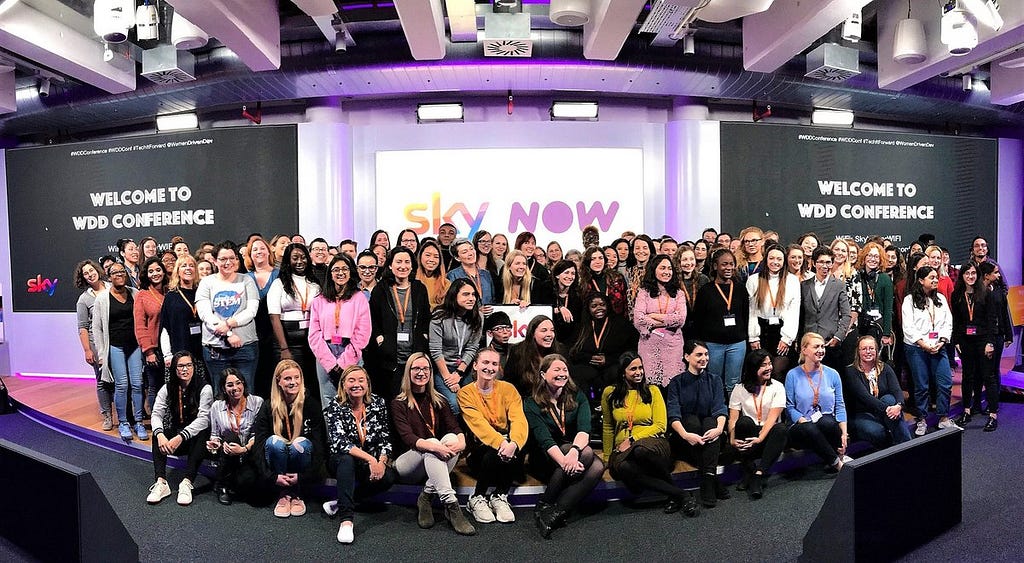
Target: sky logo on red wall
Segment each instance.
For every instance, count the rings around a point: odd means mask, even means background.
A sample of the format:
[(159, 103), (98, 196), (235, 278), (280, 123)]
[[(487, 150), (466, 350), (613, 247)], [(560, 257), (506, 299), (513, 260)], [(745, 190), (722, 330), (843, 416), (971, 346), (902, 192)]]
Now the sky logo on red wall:
[(27, 282), (28, 293), (47, 293), (51, 298), (54, 294), (58, 283), (58, 279), (53, 279), (43, 278), (42, 275), (37, 275), (36, 279), (28, 279)]

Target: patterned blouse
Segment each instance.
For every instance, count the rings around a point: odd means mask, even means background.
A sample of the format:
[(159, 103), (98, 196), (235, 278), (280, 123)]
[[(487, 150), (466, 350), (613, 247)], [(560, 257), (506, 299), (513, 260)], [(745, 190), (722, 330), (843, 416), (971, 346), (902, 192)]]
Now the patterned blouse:
[(389, 420), (384, 399), (377, 395), (372, 395), (371, 401), (366, 405), (364, 418), (357, 422), (350, 405), (343, 405), (336, 400), (331, 402), (324, 412), (329, 449), (332, 454), (348, 453), (353, 447), (357, 447), (376, 458), (385, 455), (390, 458), (392, 450), (389, 427)]

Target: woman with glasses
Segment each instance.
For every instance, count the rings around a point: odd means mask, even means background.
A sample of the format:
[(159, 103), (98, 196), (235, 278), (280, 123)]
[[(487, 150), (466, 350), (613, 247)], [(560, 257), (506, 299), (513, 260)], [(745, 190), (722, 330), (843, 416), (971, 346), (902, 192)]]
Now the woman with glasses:
[(322, 405), (326, 409), (337, 395), (337, 382), (345, 368), (361, 363), (363, 350), (369, 342), (372, 330), (369, 304), (357, 287), (354, 262), (348, 255), (338, 254), (332, 258), (328, 266), (329, 279), (311, 306), (308, 342), (316, 361), (316, 368)]
[(409, 249), (415, 254), (417, 253), (419, 245), (419, 238), (415, 231), (411, 229), (404, 229), (399, 233), (398, 238), (399, 245)]
[(748, 278), (757, 274), (761, 266), (763, 255), (762, 249), (763, 231), (757, 227), (751, 226), (742, 230), (739, 236), (740, 242), (740, 246), (736, 254), (737, 266), (737, 278), (740, 282), (745, 284)]
[[(250, 388), (254, 387), (255, 369), (258, 355), (257, 338), (254, 319), (259, 306), (259, 292), (252, 278), (238, 273), (239, 258), (230, 245), (223, 243), (215, 247), (214, 252), (218, 267), (218, 272), (201, 280), (197, 291), (195, 305), (203, 326), (204, 358), (208, 369), (216, 379), (229, 366), (239, 370)], [(219, 386), (219, 378), (214, 385)]]
[(157, 480), (151, 487), (147, 502), (154, 505), (172, 493), (166, 479), (166, 464), (168, 455), (183, 454), (187, 457), (185, 476), (178, 487), (177, 504), (186, 506), (192, 503), (192, 493), (199, 466), (205, 457), (205, 451), (210, 434), (209, 410), (213, 402), (213, 392), (199, 364), (189, 351), (176, 353), (171, 362), (172, 374), (166, 385), (162, 386), (157, 395), (152, 417), (153, 434), (152, 457)]
[(379, 278), (378, 274), (379, 268), (377, 256), (371, 250), (363, 250), (358, 255), (356, 259), (358, 280), (358, 287), (368, 301), (377, 282)]
[(491, 253), (493, 246), (493, 239), (489, 232), (484, 230), (479, 230), (473, 235), (472, 242), (477, 253), (477, 257), (478, 267), (486, 270), (490, 273), (493, 280), (498, 280), (501, 269), (500, 269)]
[(134, 334), (134, 302), (138, 290), (127, 285), (128, 272), (124, 265), (115, 263), (108, 269), (111, 285), (108, 291), (97, 293), (92, 328), (93, 341), (99, 354), (98, 362), (102, 369), (101, 380), (114, 382), (114, 402), (118, 417), (118, 431), (122, 440), (129, 443), (133, 438), (132, 429), (127, 413), (128, 391), (130, 386), (132, 397), (134, 431), (141, 441), (150, 437), (143, 424), (143, 405), (142, 382), (143, 373), (142, 354)]

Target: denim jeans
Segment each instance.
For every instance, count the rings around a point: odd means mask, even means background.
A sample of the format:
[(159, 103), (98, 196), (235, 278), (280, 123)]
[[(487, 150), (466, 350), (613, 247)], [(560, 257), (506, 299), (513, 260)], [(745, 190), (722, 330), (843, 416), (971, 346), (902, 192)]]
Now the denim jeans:
[(952, 373), (946, 353), (942, 350), (932, 355), (915, 344), (907, 344), (906, 349), (906, 355), (915, 383), (914, 395), (917, 407), (922, 417), (927, 414), (929, 403), (929, 382), (934, 380), (937, 389), (936, 404), (936, 412), (941, 418), (949, 415), (950, 397), (952, 382)]
[[(97, 363), (92, 366), (96, 375), (97, 387), (97, 398), (101, 415), (109, 415), (111, 412), (111, 406), (113, 402), (114, 392), (114, 384), (110, 382), (101, 381), (102, 367)], [(98, 357), (98, 354), (93, 350), (94, 357)]]
[(458, 403), (456, 394), (452, 391), (439, 373), (434, 373), (434, 382), (435, 390), (445, 398), (456, 416), (460, 415), (460, 409)]
[(707, 343), (709, 355), (708, 371), (723, 378), (726, 402), (731, 395), (733, 389), (739, 382), (742, 372), (742, 366), (746, 352), (747, 343), (743, 341), (727, 344)]
[[(868, 441), (876, 448), (883, 448), (911, 440), (910, 431), (904, 421), (902, 414), (896, 419), (890, 419), (887, 415), (865, 412), (853, 414), (849, 421), (850, 430), (854, 438)], [(896, 404), (896, 399), (890, 395), (884, 395), (878, 398), (889, 407)]]
[(258, 358), (258, 342), (252, 342), (237, 348), (224, 348), (204, 346), (203, 351), (204, 358), (211, 378), (214, 389), (221, 389), (222, 372), (225, 368), (232, 367), (240, 371), (245, 382), (247, 389), (255, 389), (255, 371)]
[[(319, 361), (316, 361), (316, 369), (320, 392), (322, 408), (325, 409), (336, 399), (337, 393), (337, 387), (331, 380), (329, 376), (329, 371), (325, 369)], [(339, 357), (344, 351), (345, 346), (341, 344), (333, 344), (328, 341), (327, 345), (335, 358)]]
[(276, 475), (291, 473), (303, 473), (309, 468), (312, 462), (312, 442), (304, 437), (299, 437), (290, 444), (281, 437), (276, 435), (272, 435), (265, 441), (265, 453), (266, 461), (272, 473)]
[(143, 366), (141, 349), (137, 347), (126, 357), (124, 349), (116, 346), (109, 346), (109, 367), (114, 380), (114, 401), (119, 423), (128, 423), (127, 411), (126, 413), (129, 386), (132, 394), (132, 404), (135, 423), (141, 424), (143, 420), (143, 404), (142, 381)]
[(149, 411), (152, 412), (158, 390), (164, 385), (165, 370), (162, 355), (158, 350), (157, 355), (157, 362), (153, 364), (144, 363), (144, 381), (147, 392), (146, 404)]

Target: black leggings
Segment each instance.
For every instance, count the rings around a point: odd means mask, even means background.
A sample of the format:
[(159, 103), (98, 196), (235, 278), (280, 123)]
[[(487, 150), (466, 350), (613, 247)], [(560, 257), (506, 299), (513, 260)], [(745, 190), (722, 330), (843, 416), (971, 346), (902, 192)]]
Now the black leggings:
[(483, 495), (493, 486), (495, 494), (508, 494), (514, 480), (523, 473), (523, 455), (517, 450), (516, 456), (508, 461), (503, 461), (499, 456), (497, 450), (488, 446), (481, 444), (468, 456), (467, 463), (477, 480), (474, 496)]
[[(190, 439), (185, 440), (174, 450), (174, 454), (184, 453), (187, 457), (185, 477), (194, 482), (200, 465), (207, 454), (206, 443), (209, 439), (210, 431), (206, 429)], [(152, 446), (152, 457), (156, 478), (166, 478), (167, 455), (159, 449), (159, 439), (154, 435), (151, 440)], [(179, 432), (172, 432), (163, 434), (169, 440), (177, 436)]]
[[(744, 462), (753, 461), (757, 470), (767, 473), (780, 456), (787, 441), (788, 430), (782, 423), (776, 423), (772, 427), (763, 441), (744, 451), (739, 451), (738, 454)], [(762, 427), (756, 424), (753, 419), (744, 415), (737, 420), (735, 427), (735, 436), (737, 440), (756, 437), (760, 435)]]
[(684, 495), (683, 490), (674, 485), (671, 475), (672, 460), (659, 455), (650, 449), (639, 447), (634, 447), (625, 454), (611, 454), (613, 458), (622, 455), (626, 456), (624, 460), (615, 462), (612, 466), (611, 473), (613, 477), (624, 482), (628, 489), (635, 494), (648, 489), (675, 499), (682, 499)]
[(841, 444), (841, 430), (838, 423), (832, 415), (822, 415), (817, 422), (794, 423), (789, 429), (789, 435), (795, 446), (808, 449), (815, 453), (827, 464), (835, 464), (839, 457), (836, 450)]
[[(719, 457), (725, 437), (724, 433), (716, 440), (707, 444), (692, 445), (673, 431), (672, 435), (673, 450), (677, 452), (680, 457), (690, 463), (697, 465), (699, 471), (703, 474), (716, 474)], [(708, 431), (717, 427), (717, 417), (708, 416), (702, 419), (694, 414), (683, 416), (681, 421), (684, 428), (687, 432), (702, 435)]]
[[(583, 472), (573, 475), (567, 474), (560, 466), (556, 466), (548, 480), (545, 491), (541, 496), (540, 500), (549, 504), (557, 504), (561, 510), (572, 510), (589, 494), (601, 479), (605, 468), (603, 461), (597, 457), (591, 448), (588, 446), (583, 448), (582, 452), (578, 457), (584, 468)], [(571, 444), (564, 444), (559, 447), (564, 455), (571, 449)]]

